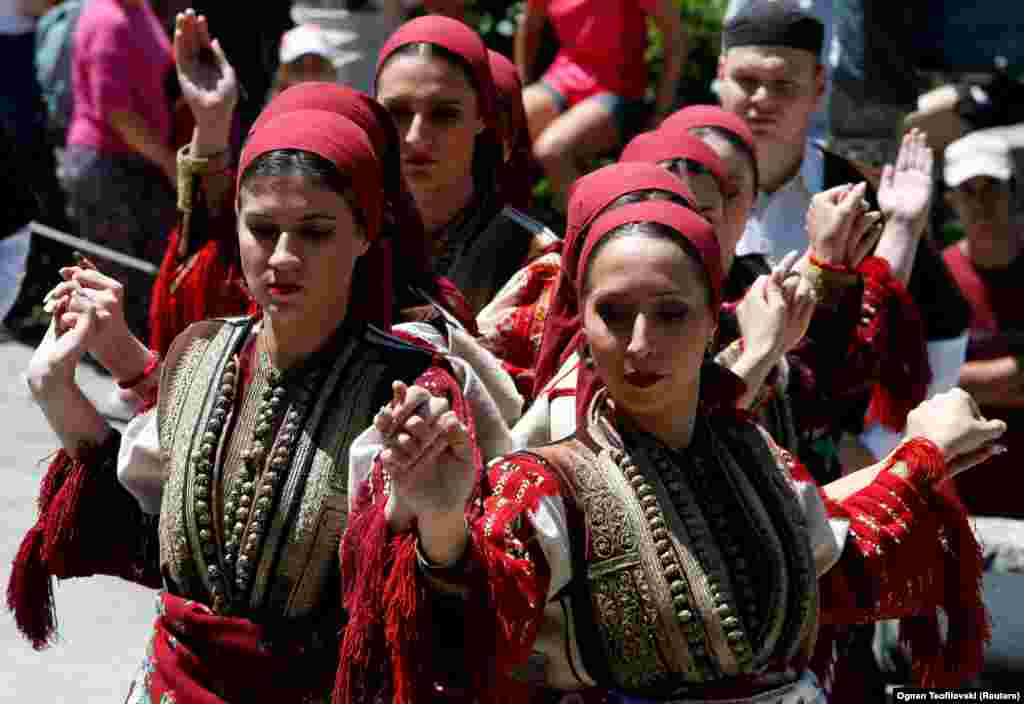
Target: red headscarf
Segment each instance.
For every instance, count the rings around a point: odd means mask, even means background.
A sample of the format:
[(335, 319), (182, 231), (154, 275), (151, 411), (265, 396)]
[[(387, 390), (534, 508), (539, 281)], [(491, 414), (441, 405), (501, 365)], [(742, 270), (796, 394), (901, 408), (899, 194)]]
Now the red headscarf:
[(490, 68), (497, 91), (499, 108), (506, 119), (500, 124), (506, 128), (506, 133), (501, 135), (504, 143), (509, 148), (509, 156), (504, 165), (500, 186), (504, 203), (524, 210), (529, 205), (531, 194), (530, 180), (532, 143), (529, 132), (527, 118), (522, 98), (523, 89), (516, 67), (508, 58), (496, 51), (488, 50)]
[(472, 81), (477, 92), (482, 118), (486, 126), (497, 132), (497, 103), (496, 88), (492, 77), (486, 46), (478, 33), (458, 20), (438, 15), (427, 15), (412, 20), (399, 27), (386, 41), (380, 52), (376, 69), (378, 77), (383, 66), (395, 51), (408, 44), (424, 43), (439, 46), (464, 59), (470, 68)]
[(751, 151), (756, 153), (756, 143), (752, 132), (749, 126), (741, 117), (718, 106), (710, 105), (693, 105), (680, 110), (665, 118), (658, 129), (687, 130), (703, 127), (717, 127), (725, 130), (735, 135), (750, 147)]
[(690, 244), (707, 278), (709, 293), (708, 305), (713, 316), (717, 318), (722, 298), (722, 273), (720, 249), (711, 225), (699, 215), (689, 208), (667, 200), (649, 200), (625, 205), (606, 212), (596, 219), (587, 234), (576, 267), (575, 292), (579, 301), (585, 283), (584, 274), (594, 250), (606, 235), (621, 226), (629, 223), (656, 222), (670, 227), (679, 237)]
[(371, 97), (346, 86), (324, 82), (304, 82), (289, 88), (277, 95), (258, 117), (250, 131), (250, 135), (278, 115), (297, 110), (323, 110), (343, 116), (362, 128), (372, 145), (382, 165), (384, 180), (384, 227), (382, 235), (391, 239), (382, 249), (393, 248), (395, 281), (399, 283), (415, 284), (430, 292), (434, 289), (431, 248), (421, 217), (401, 172), (399, 136), (389, 112)]
[(620, 197), (633, 192), (656, 189), (676, 194), (692, 205), (694, 198), (688, 187), (664, 168), (651, 164), (635, 162), (611, 164), (579, 178), (570, 189), (567, 226), (562, 251), (562, 265), (545, 324), (535, 370), (536, 374), (533, 395), (538, 395), (558, 371), (560, 366), (576, 347), (581, 324), (575, 290), (578, 262), (583, 242), (582, 235), (603, 210)]
[[(708, 302), (710, 313), (716, 320), (720, 306), (722, 286), (721, 253), (711, 225), (689, 208), (667, 200), (648, 200), (622, 206), (600, 215), (588, 229), (578, 259), (572, 263), (575, 274), (572, 295), (578, 318), (582, 327), (582, 316), (579, 308), (585, 283), (584, 278), (588, 263), (597, 247), (608, 234), (629, 223), (655, 222), (670, 227), (675, 235), (689, 244), (688, 253), (694, 255), (706, 276), (709, 291)], [(576, 401), (577, 427), (583, 427), (593, 398), (605, 384), (591, 367), (581, 366), (577, 378)], [(723, 395), (731, 405), (737, 395), (735, 383), (730, 383), (714, 389), (713, 393)], [(583, 339), (582, 328), (574, 338), (573, 348), (577, 348)], [(555, 295), (558, 304), (558, 296), (565, 293), (561, 286)], [(715, 387), (715, 381), (709, 380), (708, 389)], [(716, 366), (711, 370), (717, 372)]]
[(755, 155), (754, 172), (756, 187), (759, 177), (756, 161), (757, 148), (753, 133), (748, 125), (741, 117), (718, 106), (710, 105), (693, 105), (685, 108), (667, 117), (662, 123), (658, 130), (671, 130), (675, 133), (694, 129), (711, 127), (718, 128), (730, 133), (740, 140), (748, 147), (751, 154)]
[(240, 189), (244, 173), (257, 157), (277, 150), (294, 149), (313, 153), (330, 162), (348, 181), (355, 196), (356, 203), (366, 227), (366, 236), (373, 244), (358, 264), (351, 297), (349, 315), (388, 329), (391, 323), (393, 303), (392, 255), (389, 248), (383, 247), (378, 239), (382, 226), (385, 195), (383, 176), (384, 169), (365, 131), (352, 121), (334, 112), (300, 109), (282, 113), (266, 120), (252, 130), (244, 148), (239, 163), (237, 188)]
[(639, 134), (628, 143), (619, 158), (619, 162), (640, 162), (657, 163), (679, 159), (684, 159), (696, 162), (707, 168), (718, 183), (723, 193), (730, 192), (732, 188), (727, 169), (721, 159), (705, 142), (683, 129), (664, 128)]

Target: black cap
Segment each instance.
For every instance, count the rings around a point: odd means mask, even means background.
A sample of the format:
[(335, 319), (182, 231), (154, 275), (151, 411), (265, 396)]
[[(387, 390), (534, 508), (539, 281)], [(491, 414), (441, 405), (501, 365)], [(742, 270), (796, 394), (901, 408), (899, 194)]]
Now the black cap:
[(823, 47), (825, 30), (823, 23), (811, 15), (776, 2), (759, 2), (755, 0), (754, 7), (751, 11), (744, 11), (727, 22), (723, 28), (722, 41), (723, 50), (744, 46), (781, 46), (805, 50), (819, 56)]

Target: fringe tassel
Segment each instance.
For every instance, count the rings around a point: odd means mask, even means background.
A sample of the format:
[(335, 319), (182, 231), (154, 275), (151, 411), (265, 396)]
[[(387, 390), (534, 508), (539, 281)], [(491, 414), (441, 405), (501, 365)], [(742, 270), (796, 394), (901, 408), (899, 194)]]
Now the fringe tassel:
[(384, 592), (387, 605), (385, 617), (385, 634), (390, 652), (394, 686), (393, 704), (415, 704), (429, 701), (435, 686), (433, 659), (434, 651), (430, 637), (434, 627), (430, 606), (431, 599), (425, 592), (425, 586), (417, 573), (416, 542), (415, 533), (406, 533), (398, 538), (393, 562)]
[(43, 557), (44, 531), (38, 522), (25, 536), (14, 560), (7, 591), (7, 607), (12, 612), (19, 631), (31, 642), (33, 649), (39, 651), (51, 644), (56, 630), (56, 613), (52, 580)]
[[(52, 640), (56, 627), (55, 605), (52, 578), (87, 576), (114, 566), (128, 573), (128, 565), (120, 564), (125, 558), (116, 539), (110, 539), (111, 533), (94, 524), (96, 520), (112, 520), (111, 515), (122, 519), (124, 507), (115, 499), (127, 497), (131, 509), (133, 500), (117, 484), (112, 472), (120, 441), (120, 434), (112, 431), (101, 446), (83, 443), (76, 459), (62, 449), (53, 458), (41, 483), (38, 501), (39, 515), (36, 523), (27, 533), (14, 560), (7, 591), (7, 603), (19, 628), (37, 650), (45, 648)], [(103, 507), (88, 519), (94, 525), (82, 526), (86, 504)], [(93, 544), (84, 544), (84, 537), (93, 534)], [(108, 486), (122, 494), (111, 497)], [(88, 499), (82, 499), (88, 491), (94, 495)]]
[(391, 553), (390, 534), (383, 505), (373, 505), (369, 483), (364, 482), (344, 535), (341, 548), (343, 603), (348, 613), (348, 622), (343, 634), (339, 664), (332, 701), (336, 704), (347, 704), (351, 702), (372, 702), (376, 700), (375, 692), (389, 688), (388, 673), (381, 672), (373, 673), (370, 668), (385, 661), (386, 654), (382, 621), (384, 588)]
[(870, 257), (864, 260), (858, 269), (864, 279), (864, 305), (871, 308), (864, 335), (879, 355), (879, 377), (873, 387), (871, 400), (866, 416), (867, 423), (877, 421), (891, 430), (900, 431), (905, 426), (907, 414), (925, 398), (932, 377), (928, 361), (924, 325), (916, 305), (903, 285), (892, 276), (888, 263), (877, 257)]
[[(934, 607), (901, 625), (901, 641), (909, 651), (918, 683), (925, 687), (957, 687), (977, 675), (982, 669), (986, 644), (991, 640), (991, 623), (984, 603), (982, 576), (984, 567), (982, 550), (975, 538), (965, 509), (948, 481), (944, 481), (945, 463), (940, 451), (930, 442), (919, 438), (903, 444), (893, 455), (888, 467), (903, 460), (913, 471), (910, 481), (928, 501), (929, 512), (918, 529), (931, 544), (934, 568), (926, 570), (925, 585), (933, 602), (945, 612), (948, 625), (944, 640)], [(935, 527), (933, 531), (927, 531), (928, 524)]]
[(982, 551), (968, 522), (966, 511), (955, 495), (944, 491), (937, 491), (933, 502), (935, 519), (944, 532), (941, 536), (944, 562), (942, 572), (944, 592), (941, 606), (946, 615), (947, 627), (944, 642), (938, 628), (938, 619), (936, 614), (920, 629), (930, 628), (933, 642), (943, 644), (933, 652), (926, 646), (922, 652), (921, 638), (914, 638), (915, 630), (911, 629), (908, 639), (913, 656), (915, 675), (923, 687), (954, 687), (961, 686), (982, 671), (985, 647), (991, 639), (991, 622), (984, 603), (982, 576), (984, 568)]
[(69, 476), (74, 472), (77, 462), (64, 449), (60, 449), (53, 457), (41, 483), (37, 502), (39, 514), (36, 524), (25, 535), (14, 560), (7, 590), (7, 607), (13, 614), (17, 627), (30, 642), (35, 650), (42, 650), (51, 643), (56, 629), (55, 601), (47, 547), (48, 515)]

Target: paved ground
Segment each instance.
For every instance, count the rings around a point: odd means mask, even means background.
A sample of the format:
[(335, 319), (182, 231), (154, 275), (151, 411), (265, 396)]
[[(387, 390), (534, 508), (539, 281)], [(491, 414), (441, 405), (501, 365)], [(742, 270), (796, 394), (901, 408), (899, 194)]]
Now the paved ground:
[[(37, 654), (18, 633), (6, 608), (0, 608), (0, 646), (5, 654), (0, 670), (0, 702), (107, 704), (123, 702), (130, 681), (141, 659), (149, 625), (154, 615), (154, 593), (113, 578), (94, 578), (63, 583), (57, 587), (56, 598), (61, 638), (59, 644)], [(32, 350), (19, 342), (0, 342), (0, 476), (4, 479), (0, 499), (0, 594), (5, 594), (12, 560), (22, 536), (36, 518), (35, 501), (38, 484), (46, 468), (43, 460), (57, 444), (40, 411), (33, 405), (22, 375)], [(83, 368), (78, 378), (88, 395), (101, 401), (109, 396), (110, 382), (89, 368)]]

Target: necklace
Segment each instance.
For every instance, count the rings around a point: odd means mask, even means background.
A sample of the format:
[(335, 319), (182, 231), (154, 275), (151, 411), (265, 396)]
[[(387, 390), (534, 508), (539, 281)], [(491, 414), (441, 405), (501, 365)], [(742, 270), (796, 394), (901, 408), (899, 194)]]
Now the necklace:
[[(227, 613), (232, 607), (241, 608), (252, 585), (255, 567), (272, 512), (298, 442), (301, 426), (320, 376), (310, 374), (301, 385), (289, 384), (291, 376), (271, 366), (267, 375), (268, 386), (263, 392), (256, 415), (251, 446), (242, 454), (243, 465), (223, 506), (223, 539), (219, 541), (211, 509), (211, 498), (217, 447), (238, 395), (240, 365), (237, 353), (224, 367), (214, 408), (203, 433), (200, 448), (192, 456), (195, 475), (194, 507), (202, 550), (208, 561), (207, 572), (216, 613)], [(257, 349), (257, 364), (270, 367), (269, 354)]]

